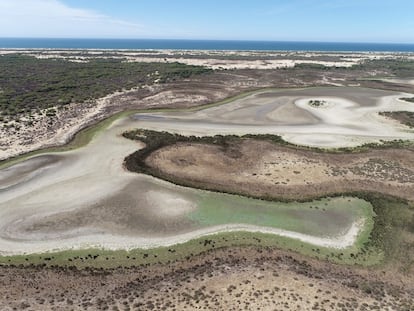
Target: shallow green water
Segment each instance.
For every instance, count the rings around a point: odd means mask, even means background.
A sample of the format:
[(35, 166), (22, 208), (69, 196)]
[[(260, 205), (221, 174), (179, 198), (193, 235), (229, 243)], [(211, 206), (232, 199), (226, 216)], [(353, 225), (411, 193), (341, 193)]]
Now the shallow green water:
[(372, 208), (371, 204), (364, 200), (350, 197), (343, 197), (329, 198), (303, 203), (294, 202), (288, 203), (263, 201), (255, 199), (245, 198), (240, 196), (208, 193), (203, 193), (198, 202), (198, 208), (190, 213), (188, 217), (192, 220), (204, 226), (208, 226), (230, 224), (246, 224), (276, 228), (303, 233), (315, 236), (336, 236), (350, 227), (353, 222), (364, 217), (372, 217)]

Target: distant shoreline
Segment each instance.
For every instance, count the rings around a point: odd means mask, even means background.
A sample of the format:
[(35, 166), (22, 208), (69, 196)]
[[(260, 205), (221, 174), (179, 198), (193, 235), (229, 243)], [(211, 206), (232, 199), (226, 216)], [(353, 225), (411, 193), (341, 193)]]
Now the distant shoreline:
[(358, 43), (336, 42), (310, 42), (266, 41), (207, 40), (181, 40), (159, 39), (72, 39), (66, 38), (62, 39), (54, 38), (0, 38), (0, 49), (66, 49), (83, 50), (87, 49), (98, 50), (182, 50), (235, 51), (254, 51), (297, 52), (383, 52), (414, 53), (414, 44), (404, 43)]

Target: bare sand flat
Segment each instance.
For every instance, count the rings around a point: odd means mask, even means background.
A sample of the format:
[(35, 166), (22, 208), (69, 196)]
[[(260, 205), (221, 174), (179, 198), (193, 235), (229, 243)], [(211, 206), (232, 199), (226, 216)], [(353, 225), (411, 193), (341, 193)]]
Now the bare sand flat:
[[(260, 92), (228, 104), (186, 114), (172, 113), (160, 113), (149, 115), (136, 115), (140, 127), (155, 130), (164, 130), (187, 135), (246, 134), (275, 134), (280, 135), (286, 140), (294, 144), (328, 148), (333, 147), (356, 146), (364, 143), (377, 142), (384, 140), (406, 139), (410, 140), (414, 139), (414, 132), (401, 124), (378, 115), (381, 111), (414, 111), (414, 104), (402, 101), (398, 98), (414, 96), (411, 94), (352, 87), (327, 87), (319, 88), (272, 91)], [(324, 105), (317, 107), (309, 105), (310, 101), (324, 101)]]
[(406, 79), (401, 78), (397, 79), (398, 78), (391, 78), (387, 79), (382, 79), (382, 81), (393, 83), (403, 84), (414, 85), (414, 78), (404, 78)]

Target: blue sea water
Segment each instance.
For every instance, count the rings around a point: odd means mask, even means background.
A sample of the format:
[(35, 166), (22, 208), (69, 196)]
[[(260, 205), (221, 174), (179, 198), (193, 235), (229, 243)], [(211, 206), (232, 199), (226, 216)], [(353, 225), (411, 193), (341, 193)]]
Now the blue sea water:
[(49, 38), (45, 39), (37, 38), (0, 38), (0, 48), (31, 48), (35, 49), (39, 48), (50, 49), (167, 49), (190, 50), (252, 50), (263, 51), (267, 50), (272, 51), (324, 51), (329, 52), (344, 51), (349, 52), (353, 51), (370, 52), (414, 52), (414, 44), (367, 43), (304, 42), (268, 41), (247, 41), (201, 40), (135, 39), (53, 39)]

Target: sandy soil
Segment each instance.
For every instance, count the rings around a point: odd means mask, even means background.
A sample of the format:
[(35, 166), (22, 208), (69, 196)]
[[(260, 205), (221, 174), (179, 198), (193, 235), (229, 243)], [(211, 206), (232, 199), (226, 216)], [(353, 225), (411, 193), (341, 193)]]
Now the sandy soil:
[(274, 249), (233, 248), (216, 250), (209, 253), (165, 265), (108, 270), (85, 270), (32, 267), (24, 269), (12, 267), (0, 267), (0, 308), (4, 310), (18, 309), (41, 310), (60, 310), (64, 309), (87, 310), (150, 310), (195, 310), (199, 309), (218, 310), (361, 310), (410, 310), (414, 305), (413, 284), (408, 275), (402, 279), (380, 269), (368, 272), (360, 268), (339, 266)]
[[(298, 64), (313, 64), (322, 65), (328, 67), (350, 67), (370, 59), (385, 59), (394, 57), (394, 53), (339, 53), (295, 52), (276, 52), (264, 51), (259, 53), (252, 51), (178, 51), (171, 50), (135, 51), (99, 51), (87, 50), (83, 51), (35, 50), (28, 51), (16, 50), (1, 50), (0, 54), (23, 53), (33, 56), (40, 59), (49, 58), (60, 58), (75, 62), (87, 62), (93, 58), (107, 58), (109, 57), (121, 59), (128, 62), (178, 62), (190, 65), (205, 66), (214, 69), (270, 69), (291, 68)], [(405, 57), (411, 57), (408, 53)]]
[(69, 141), (78, 131), (93, 123), (97, 119), (102, 119), (105, 115), (105, 109), (113, 99), (120, 96), (124, 96), (131, 92), (137, 91), (133, 88), (132, 90), (123, 92), (117, 92), (95, 101), (88, 103), (84, 103), (80, 108), (80, 104), (71, 104), (64, 110), (58, 110), (57, 116), (54, 120), (46, 116), (45, 110), (36, 116), (36, 124), (27, 125), (23, 122), (19, 122), (19, 130), (17, 131), (13, 128), (6, 129), (0, 137), (0, 160), (23, 153), (51, 146), (62, 145)]
[(225, 149), (218, 146), (195, 143), (181, 143), (161, 148), (153, 153), (146, 159), (146, 163), (162, 176), (167, 176), (182, 183), (205, 188), (252, 194), (258, 196), (265, 196), (280, 197), (292, 199), (299, 198), (306, 198), (333, 193), (360, 191), (380, 191), (387, 194), (414, 200), (414, 149), (398, 149), (376, 150), (360, 153), (336, 154), (315, 152), (277, 145), (270, 142), (250, 139), (246, 139), (237, 143), (233, 143)]
[[(271, 69), (292, 68), (299, 64), (309, 64), (320, 65), (328, 67), (342, 67), (347, 68), (359, 63), (362, 60), (354, 61), (328, 61), (306, 60), (271, 60), (267, 59), (263, 60), (232, 60), (224, 59), (226, 60), (210, 59), (195, 59), (182, 57), (177, 59), (167, 59), (167, 61), (177, 61), (188, 65), (203, 66), (213, 69), (257, 69), (264, 70)], [(165, 58), (132, 57), (128, 57), (127, 62), (166, 62)]]

